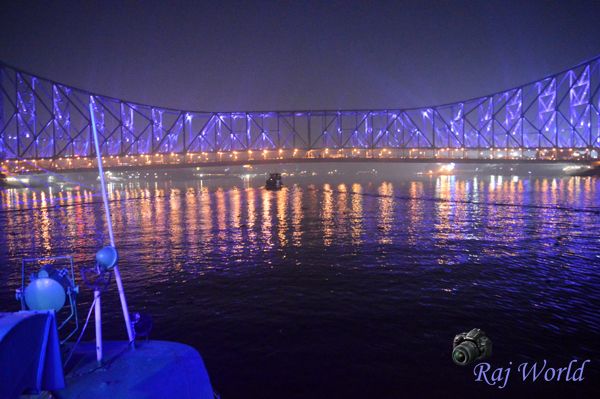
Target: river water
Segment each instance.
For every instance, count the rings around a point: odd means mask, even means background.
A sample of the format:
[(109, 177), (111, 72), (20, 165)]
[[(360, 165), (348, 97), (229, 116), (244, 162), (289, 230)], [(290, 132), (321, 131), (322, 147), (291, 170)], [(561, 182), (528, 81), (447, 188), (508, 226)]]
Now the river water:
[[(592, 392), (599, 377), (600, 343), (600, 178), (461, 173), (451, 177), (395, 173), (395, 168), (365, 169), (341, 173), (332, 166), (314, 173), (297, 170), (284, 178), (285, 188), (277, 193), (263, 190), (264, 176), (218, 177), (189, 175), (186, 179), (152, 175), (110, 184), (110, 197), (121, 269), (131, 309), (153, 316), (152, 339), (177, 340), (191, 345), (201, 352), (216, 390), (225, 398), (418, 397), (485, 397), (512, 393), (549, 396)], [(0, 309), (18, 310), (13, 291), (20, 286), (20, 261), (22, 257), (73, 254), (77, 269), (92, 265), (94, 251), (108, 242), (101, 199), (94, 179), (74, 185), (2, 190), (0, 198)], [(494, 352), (489, 361), (493, 367), (513, 367), (509, 382), (503, 390), (475, 381), (472, 368), (453, 365), (450, 356), (453, 335), (476, 327), (484, 330), (494, 343)], [(547, 361), (550, 367), (565, 367), (571, 359), (588, 360), (583, 382), (523, 382), (515, 367), (522, 362)], [(103, 298), (105, 339), (126, 339), (114, 282)], [(77, 275), (81, 289), (79, 313), (84, 318), (92, 295)]]

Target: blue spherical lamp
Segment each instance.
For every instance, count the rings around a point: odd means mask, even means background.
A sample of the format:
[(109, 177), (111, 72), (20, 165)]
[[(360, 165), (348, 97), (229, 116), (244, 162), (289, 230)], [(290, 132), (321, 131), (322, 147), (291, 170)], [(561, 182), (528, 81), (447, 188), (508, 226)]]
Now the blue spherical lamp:
[(57, 281), (48, 277), (41, 277), (33, 280), (26, 288), (24, 294), (26, 304), (29, 309), (34, 310), (52, 310), (59, 311), (64, 306), (66, 298), (66, 294), (62, 285)]
[(113, 268), (117, 264), (118, 258), (118, 254), (116, 248), (111, 246), (107, 246), (99, 250), (96, 254), (96, 260), (100, 268), (104, 270), (109, 270)]

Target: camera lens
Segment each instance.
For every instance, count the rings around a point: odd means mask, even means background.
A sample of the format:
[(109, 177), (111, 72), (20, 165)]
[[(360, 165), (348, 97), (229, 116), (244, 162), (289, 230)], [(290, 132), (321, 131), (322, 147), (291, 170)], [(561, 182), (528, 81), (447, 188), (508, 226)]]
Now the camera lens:
[(464, 341), (459, 345), (455, 347), (452, 353), (452, 358), (455, 364), (459, 365), (464, 366), (470, 363), (474, 360), (479, 356), (479, 351), (477, 347), (474, 342), (468, 341)]
[(458, 350), (453, 353), (455, 362), (461, 364), (465, 363), (467, 358), (463, 351), (459, 350)]

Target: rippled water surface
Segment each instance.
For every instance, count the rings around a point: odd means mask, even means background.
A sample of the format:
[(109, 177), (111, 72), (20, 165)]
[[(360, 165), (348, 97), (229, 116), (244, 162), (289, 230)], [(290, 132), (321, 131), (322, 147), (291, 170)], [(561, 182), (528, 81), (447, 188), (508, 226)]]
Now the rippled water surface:
[[(142, 181), (112, 184), (110, 196), (121, 270), (132, 310), (150, 313), (154, 320), (153, 339), (179, 340), (197, 348), (203, 356), (215, 387), (225, 397), (410, 397), (496, 394), (498, 389), (474, 382), (471, 368), (456, 367), (449, 359), (453, 335), (477, 326), (486, 331), (495, 345), (491, 363), (497, 367), (543, 359), (560, 368), (573, 359), (593, 359), (583, 384), (542, 383), (523, 385), (515, 369), (506, 390), (547, 394), (591, 387), (591, 380), (599, 378), (600, 344), (600, 179), (469, 175), (400, 177), (390, 172), (376, 174), (353, 174), (286, 177), (286, 187), (278, 192), (263, 191), (264, 178), (244, 179), (234, 178)], [(21, 257), (73, 254), (78, 266), (90, 265), (95, 251), (107, 241), (101, 200), (93, 183), (78, 186), (3, 190), (0, 195), (0, 304), (3, 310), (17, 310), (13, 292), (19, 285)], [(125, 339), (115, 286), (104, 296), (105, 338)], [(80, 313), (86, 313), (92, 293), (82, 287)]]

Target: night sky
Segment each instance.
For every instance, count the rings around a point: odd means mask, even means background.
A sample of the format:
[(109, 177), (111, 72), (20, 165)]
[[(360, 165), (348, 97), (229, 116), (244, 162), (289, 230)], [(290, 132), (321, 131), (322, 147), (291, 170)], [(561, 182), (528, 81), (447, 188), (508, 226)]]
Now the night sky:
[(185, 109), (210, 111), (249, 110), (398, 108), (440, 104), (487, 94), (531, 81), (566, 68), (600, 54), (600, 2), (475, 1), (471, 2), (336, 2), (217, 2), (205, 3), (150, 1), (126, 2), (15, 2), (0, 6), (0, 59), (9, 64), (55, 80), (104, 94), (139, 102)]

